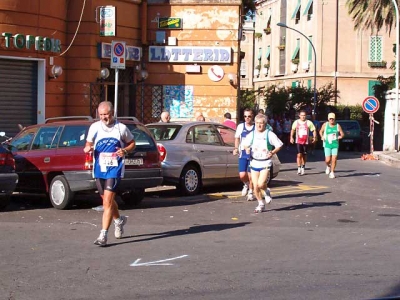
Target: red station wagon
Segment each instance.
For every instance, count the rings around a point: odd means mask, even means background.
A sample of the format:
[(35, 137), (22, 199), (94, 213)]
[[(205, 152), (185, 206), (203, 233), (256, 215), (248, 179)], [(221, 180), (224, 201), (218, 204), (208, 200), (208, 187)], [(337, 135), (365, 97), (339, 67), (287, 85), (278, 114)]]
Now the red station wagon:
[[(92, 177), (92, 171), (93, 161), (92, 154), (85, 154), (83, 150), (86, 140), (87, 133), (90, 126), (95, 120), (89, 117), (67, 117), (47, 119), (45, 123), (26, 127), (10, 141), (11, 149), (15, 156), (16, 169), (19, 179), (16, 192), (47, 193), (53, 206), (58, 209), (66, 209), (72, 205), (75, 193), (79, 192), (96, 190), (95, 181)], [(125, 174), (120, 184), (118, 193), (126, 204), (139, 204), (144, 197), (144, 188), (155, 187), (161, 184), (163, 179), (162, 175), (160, 157), (156, 143), (148, 129), (135, 118), (131, 117), (118, 118), (118, 120), (126, 125), (133, 134), (136, 145), (135, 150), (125, 157)]]

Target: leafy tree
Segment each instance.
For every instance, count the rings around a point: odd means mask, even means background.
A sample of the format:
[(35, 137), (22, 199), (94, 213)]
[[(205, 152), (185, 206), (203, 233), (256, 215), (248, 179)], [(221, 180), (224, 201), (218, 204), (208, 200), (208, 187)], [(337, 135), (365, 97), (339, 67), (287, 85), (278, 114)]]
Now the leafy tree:
[[(370, 29), (377, 32), (384, 26), (386, 27), (386, 31), (388, 31), (390, 35), (392, 27), (394, 27), (395, 15), (395, 9), (392, 0), (347, 0), (346, 4), (348, 11), (354, 22), (354, 29)], [(399, 0), (395, 3), (400, 4)], [(398, 28), (395, 30), (399, 30)]]
[(240, 97), (239, 101), (240, 109), (242, 110), (246, 108), (255, 109), (256, 105), (256, 97), (260, 92), (259, 90), (247, 89), (245, 90), (241, 90), (240, 93)]

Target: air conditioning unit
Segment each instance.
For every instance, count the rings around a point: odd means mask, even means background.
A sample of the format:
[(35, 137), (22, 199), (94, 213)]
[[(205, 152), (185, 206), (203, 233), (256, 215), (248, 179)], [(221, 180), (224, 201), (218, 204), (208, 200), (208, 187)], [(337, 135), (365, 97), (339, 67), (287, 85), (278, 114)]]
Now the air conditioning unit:
[(309, 71), (310, 67), (310, 62), (303, 62), (302, 65), (302, 69), (305, 71)]

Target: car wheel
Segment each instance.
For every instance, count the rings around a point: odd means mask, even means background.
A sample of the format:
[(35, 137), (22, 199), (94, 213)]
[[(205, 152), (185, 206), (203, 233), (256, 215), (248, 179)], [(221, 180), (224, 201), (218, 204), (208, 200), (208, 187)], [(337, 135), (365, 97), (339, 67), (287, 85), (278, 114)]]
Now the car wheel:
[(130, 205), (134, 206), (139, 205), (142, 201), (145, 195), (145, 190), (143, 189), (134, 189), (136, 190), (131, 190), (122, 192), (120, 195), (121, 199), (123, 200), (126, 205)]
[(11, 196), (9, 195), (3, 195), (5, 196), (0, 196), (0, 210), (1, 210), (7, 207), (11, 200)]
[(271, 181), (272, 181), (273, 173), (273, 166), (271, 166), (270, 170), (267, 177), (266, 182), (266, 183), (268, 187)]
[(199, 170), (196, 166), (192, 165), (187, 165), (183, 170), (180, 177), (179, 186), (179, 190), (182, 195), (188, 195), (186, 196), (194, 195), (198, 194), (200, 191), (202, 183), (201, 182), (201, 175)]
[(70, 189), (68, 182), (64, 176), (60, 175), (58, 176), (57, 176), (52, 180), (50, 185), (49, 196), (51, 203), (55, 208), (60, 209), (65, 209), (70, 208), (73, 202), (74, 194)]

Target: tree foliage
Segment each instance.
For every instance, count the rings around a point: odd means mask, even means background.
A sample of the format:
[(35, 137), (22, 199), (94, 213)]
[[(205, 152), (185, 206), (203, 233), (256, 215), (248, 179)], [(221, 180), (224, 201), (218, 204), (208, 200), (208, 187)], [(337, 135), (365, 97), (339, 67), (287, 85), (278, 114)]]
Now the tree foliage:
[[(395, 15), (395, 8), (392, 0), (347, 0), (346, 4), (348, 11), (354, 22), (354, 29), (371, 29), (371, 31), (377, 33), (381, 28), (385, 26), (386, 30), (390, 35), (392, 27), (394, 27)], [(399, 4), (400, 0), (396, 0), (396, 3)]]

